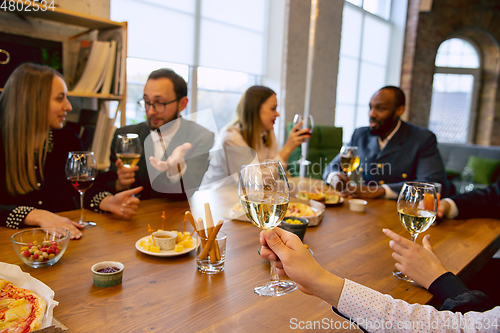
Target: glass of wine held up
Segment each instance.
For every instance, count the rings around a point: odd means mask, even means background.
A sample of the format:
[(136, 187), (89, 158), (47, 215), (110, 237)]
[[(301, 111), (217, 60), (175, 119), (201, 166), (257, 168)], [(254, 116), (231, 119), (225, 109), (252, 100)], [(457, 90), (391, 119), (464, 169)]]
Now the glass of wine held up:
[[(437, 209), (437, 203), (436, 190), (433, 184), (417, 182), (408, 182), (403, 185), (398, 198), (397, 209), (400, 221), (407, 231), (409, 231), (413, 242), (415, 242), (419, 234), (426, 231), (433, 223), (436, 217)], [(394, 270), (393, 275), (402, 280), (413, 283), (414, 281), (398, 270)]]
[[(305, 128), (309, 128), (309, 134), (312, 134), (314, 127), (314, 121), (312, 115), (308, 115), (308, 116), (304, 118), (303, 116), (299, 114), (295, 114), (293, 121), (293, 126), (297, 125), (298, 123), (303, 122), (302, 127)], [(293, 163), (297, 163), (301, 165), (308, 165), (312, 163), (306, 159), (305, 158), (302, 149), (301, 150), (301, 155), (299, 159)]]
[(96, 225), (96, 222), (90, 222), (85, 220), (84, 211), (84, 192), (93, 185), (97, 172), (97, 164), (93, 152), (87, 151), (70, 151), (68, 157), (65, 168), (66, 178), (70, 181), (72, 186), (80, 193), (80, 202), (81, 214), (78, 223), (88, 228)]
[(358, 146), (342, 146), (340, 153), (340, 163), (342, 170), (346, 173), (349, 180), (353, 171), (357, 169), (360, 163), (360, 159), (358, 153)]
[(125, 134), (121, 134), (117, 135), (116, 146), (116, 154), (117, 158), (121, 159), (123, 163), (124, 167), (129, 168), (133, 167), (138, 164), (142, 153), (142, 149), (138, 134), (132, 133)]
[[(246, 215), (254, 225), (265, 230), (272, 229), (280, 224), (286, 213), (289, 203), (289, 184), (284, 169), (279, 161), (266, 163), (247, 165), (242, 166), (240, 170), (239, 187), (238, 191), (240, 203)], [(284, 295), (297, 289), (296, 284), (292, 281), (280, 281), (277, 271), (275, 261), (271, 261), (271, 277), (270, 282), (266, 285), (254, 288), (254, 292), (261, 296), (268, 296), (272, 297)]]

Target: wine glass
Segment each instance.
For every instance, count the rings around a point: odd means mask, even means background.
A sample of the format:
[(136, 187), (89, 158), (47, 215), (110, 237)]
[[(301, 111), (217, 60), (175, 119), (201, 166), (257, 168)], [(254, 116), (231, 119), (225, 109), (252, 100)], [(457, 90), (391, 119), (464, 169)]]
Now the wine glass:
[(342, 170), (346, 173), (349, 180), (353, 171), (357, 169), (360, 163), (360, 159), (358, 153), (358, 146), (342, 146), (340, 153), (340, 163)]
[[(293, 126), (297, 125), (298, 123), (303, 122), (302, 127), (305, 128), (309, 128), (309, 134), (312, 134), (314, 127), (314, 123), (312, 115), (308, 115), (304, 120), (303, 115), (295, 114), (293, 121)], [(303, 150), (301, 148), (301, 155), (299, 159), (293, 163), (297, 163), (303, 165), (308, 165), (312, 163), (304, 158)]]
[(121, 159), (123, 163), (124, 167), (129, 168), (134, 167), (139, 161), (141, 157), (142, 151), (141, 143), (138, 134), (132, 133), (125, 134), (118, 134), (116, 142), (116, 154), (117, 158)]
[[(417, 182), (406, 182), (403, 186), (399, 195), (397, 205), (397, 209), (400, 221), (407, 231), (409, 231), (413, 242), (415, 242), (419, 234), (427, 230), (433, 223), (436, 217), (437, 209), (437, 199), (435, 186), (433, 184)], [(413, 280), (398, 270), (394, 270), (393, 275), (402, 280), (413, 283)]]
[[(272, 229), (280, 224), (286, 213), (289, 203), (289, 184), (284, 169), (279, 161), (275, 161), (267, 163), (246, 165), (241, 167), (240, 171), (239, 186), (238, 191), (240, 203), (246, 215), (254, 225), (265, 230)], [(277, 271), (275, 261), (271, 261), (271, 276), (269, 284), (254, 288), (254, 292), (261, 296), (270, 296), (272, 297), (284, 295), (297, 289), (297, 285), (292, 281), (280, 281)]]
[(96, 225), (95, 222), (86, 221), (84, 215), (84, 194), (86, 190), (92, 186), (97, 172), (97, 164), (93, 152), (87, 151), (70, 151), (68, 157), (65, 168), (66, 178), (70, 181), (72, 186), (80, 193), (80, 200), (81, 214), (78, 223), (88, 228)]

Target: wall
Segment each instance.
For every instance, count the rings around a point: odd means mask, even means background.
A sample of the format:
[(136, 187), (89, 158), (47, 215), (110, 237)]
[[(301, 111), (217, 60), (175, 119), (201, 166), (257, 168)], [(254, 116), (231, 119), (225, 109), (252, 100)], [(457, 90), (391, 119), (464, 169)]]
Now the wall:
[(431, 12), (419, 12), (419, 6), (420, 0), (409, 0), (401, 81), (401, 86), (408, 96), (407, 110), (410, 122), (424, 127), (428, 126), (431, 103), (435, 56), (439, 46), (443, 41), (452, 37), (466, 37), (475, 43), (480, 49), (483, 65), (481, 85), (478, 107), (478, 115), (475, 127), (475, 134), (474, 143), (486, 145), (500, 145), (500, 93), (499, 89), (500, 53), (499, 45), (500, 37), (500, 3), (496, 0), (433, 0)]

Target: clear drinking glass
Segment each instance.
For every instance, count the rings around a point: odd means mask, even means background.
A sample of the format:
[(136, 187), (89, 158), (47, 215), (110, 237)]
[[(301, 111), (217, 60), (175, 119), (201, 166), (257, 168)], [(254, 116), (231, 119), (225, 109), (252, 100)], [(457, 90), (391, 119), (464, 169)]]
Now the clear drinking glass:
[(87, 151), (70, 151), (68, 157), (65, 168), (66, 178), (70, 181), (72, 186), (80, 193), (80, 202), (81, 214), (78, 223), (88, 228), (96, 225), (96, 222), (90, 222), (85, 220), (84, 211), (84, 192), (93, 185), (97, 172), (97, 164), (93, 152)]
[[(289, 184), (284, 169), (279, 161), (266, 163), (247, 165), (242, 166), (240, 170), (239, 187), (238, 191), (240, 203), (246, 215), (254, 225), (265, 230), (272, 229), (280, 224), (286, 213), (289, 203)], [(271, 261), (271, 275), (270, 282), (266, 285), (254, 288), (254, 292), (261, 296), (270, 296), (272, 297), (284, 295), (297, 289), (297, 285), (292, 281), (280, 281), (277, 271), (275, 261)]]
[[(312, 115), (307, 116), (304, 120), (303, 115), (295, 114), (293, 122), (293, 126), (297, 125), (298, 123), (303, 122), (302, 127), (305, 128), (309, 128), (309, 134), (312, 134), (314, 127), (314, 121)], [(299, 159), (293, 163), (297, 163), (303, 165), (308, 165), (312, 163), (304, 158), (303, 153), (303, 152), (301, 149), (301, 155)]]
[(132, 133), (125, 134), (121, 134), (117, 135), (116, 146), (116, 154), (117, 158), (121, 159), (123, 163), (124, 167), (130, 168), (135, 166), (139, 161), (142, 153), (142, 149), (138, 134)]
[[(403, 185), (398, 198), (397, 209), (400, 221), (407, 231), (409, 231), (413, 242), (415, 242), (419, 234), (427, 230), (433, 223), (436, 217), (437, 209), (437, 199), (435, 186), (433, 184), (417, 182), (408, 182)], [(402, 280), (413, 283), (413, 280), (398, 270), (394, 270), (393, 275)]]
[(360, 163), (360, 159), (358, 153), (358, 146), (342, 146), (340, 153), (340, 163), (342, 170), (346, 173), (349, 180), (353, 171), (357, 169)]

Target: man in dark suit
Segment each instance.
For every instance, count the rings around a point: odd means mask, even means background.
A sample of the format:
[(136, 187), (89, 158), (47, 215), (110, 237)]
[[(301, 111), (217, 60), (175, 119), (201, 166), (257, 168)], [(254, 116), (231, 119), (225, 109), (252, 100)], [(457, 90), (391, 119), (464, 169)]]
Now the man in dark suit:
[(444, 166), (437, 147), (436, 136), (428, 130), (407, 123), (399, 120), (405, 109), (405, 97), (403, 92), (400, 88), (392, 86), (386, 86), (377, 91), (372, 97), (369, 104), (369, 127), (362, 127), (355, 130), (351, 139), (350, 146), (357, 146), (361, 163), (356, 171), (358, 177), (362, 177), (362, 182), (356, 182), (356, 186), (345, 186), (348, 180), (340, 165), (340, 153), (331, 161), (325, 170), (323, 176), (324, 181), (336, 187), (344, 189), (343, 194), (367, 198), (382, 197), (396, 199), (403, 184), (408, 181), (437, 182), (443, 185), (443, 197), (450, 194), (450, 184), (446, 179)]
[[(209, 151), (214, 144), (214, 134), (197, 123), (180, 118), (180, 113), (186, 106), (188, 102), (187, 93), (187, 85), (184, 79), (172, 70), (163, 68), (152, 72), (149, 76), (144, 88), (143, 98), (139, 103), (140, 107), (146, 112), (147, 121), (142, 123), (123, 127), (117, 130), (112, 143), (110, 160), (112, 165), (106, 176), (108, 191), (119, 192), (131, 187), (144, 186), (141, 195), (141, 199), (146, 199), (160, 197), (175, 200), (184, 200), (197, 189), (208, 166)], [(138, 165), (130, 168), (124, 167), (123, 163), (116, 155), (116, 147), (117, 135), (131, 133), (138, 134), (144, 148)]]

